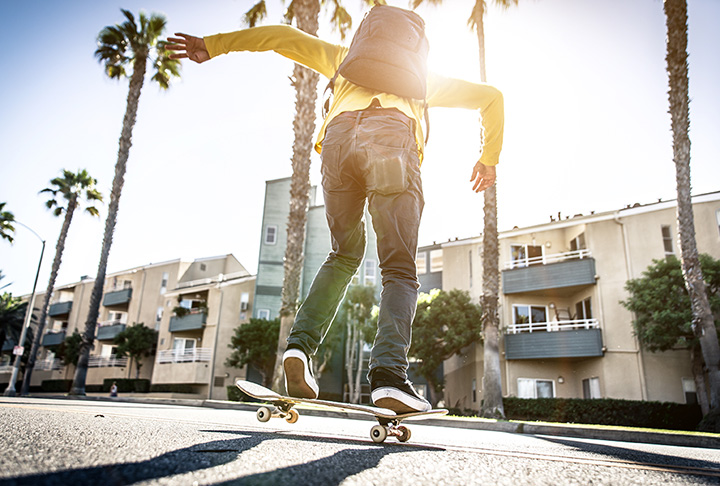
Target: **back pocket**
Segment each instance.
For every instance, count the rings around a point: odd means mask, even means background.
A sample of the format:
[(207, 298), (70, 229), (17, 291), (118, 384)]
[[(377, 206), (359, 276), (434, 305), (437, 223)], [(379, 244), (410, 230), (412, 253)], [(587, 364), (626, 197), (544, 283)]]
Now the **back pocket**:
[(406, 148), (385, 146), (372, 144), (366, 145), (368, 165), (367, 188), (368, 192), (375, 192), (382, 195), (389, 195), (403, 192), (408, 189), (410, 177), (409, 164), (416, 163), (414, 159), (412, 151)]

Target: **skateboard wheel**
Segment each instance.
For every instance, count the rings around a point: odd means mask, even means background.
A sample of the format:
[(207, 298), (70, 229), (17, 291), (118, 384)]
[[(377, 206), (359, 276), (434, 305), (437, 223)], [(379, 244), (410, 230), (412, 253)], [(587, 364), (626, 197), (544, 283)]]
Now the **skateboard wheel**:
[(398, 436), (398, 441), (402, 442), (406, 442), (410, 439), (411, 435), (411, 430), (404, 426), (398, 426), (397, 431), (401, 433)]
[(272, 416), (272, 414), (269, 408), (265, 407), (261, 407), (257, 410), (256, 415), (257, 419), (261, 422), (265, 422), (269, 421)]
[(387, 437), (387, 430), (384, 426), (376, 425), (371, 428), (371, 432), (370, 434), (373, 441), (377, 443), (382, 443)]
[(287, 422), (292, 424), (296, 422), (299, 418), (299, 414), (296, 410), (292, 409), (290, 409), (285, 417), (285, 419)]

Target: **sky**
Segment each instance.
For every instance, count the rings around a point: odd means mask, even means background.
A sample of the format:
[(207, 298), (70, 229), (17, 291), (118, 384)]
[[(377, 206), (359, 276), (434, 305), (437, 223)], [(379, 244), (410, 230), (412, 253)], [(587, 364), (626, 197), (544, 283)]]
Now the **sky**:
[[(661, 0), (520, 0), (519, 5), (505, 11), (491, 4), (485, 19), (488, 82), (503, 91), (505, 102), (505, 139), (498, 169), (498, 219), (500, 231), (544, 223), (552, 217), (616, 210), (631, 204), (676, 198), (665, 66), (665, 21)], [(233, 253), (252, 274), (257, 270), (265, 181), (291, 176), (294, 93), (289, 81), (293, 63), (275, 53), (234, 53), (200, 64), (184, 63), (181, 78), (167, 92), (146, 81), (141, 98), (108, 266), (109, 273), (167, 260), (200, 258)], [(37, 194), (64, 170), (87, 169), (109, 201), (128, 84), (108, 79), (93, 55), (99, 30), (123, 20), (120, 9), (164, 13), (168, 21), (166, 33), (183, 32), (201, 36), (238, 30), (253, 0), (123, 0), (68, 0), (0, 0), (0, 45), (4, 45), (0, 81), (0, 201), (32, 232), (17, 224), (14, 245), (0, 240), (1, 287), (17, 296), (31, 293), (43, 239), (47, 242), (37, 286), (38, 292), (46, 288), (62, 221), (45, 208), (46, 194)], [(483, 228), (482, 196), (471, 192), (470, 174), (479, 154), (479, 114), (468, 109), (431, 109), (432, 131), (422, 170), (426, 204), (420, 231), (420, 245), (478, 236)], [(694, 195), (720, 190), (720, 27), (720, 0), (688, 0), (692, 182)], [(479, 81), (477, 38), (465, 25), (474, 0), (448, 0), (445, 7), (421, 7), (430, 41), (430, 69), (448, 76)], [(106, 204), (97, 218), (77, 211), (70, 230), (57, 282), (58, 286), (96, 275), (106, 215)], [(282, 18), (282, 1), (269, 1), (269, 24)], [(312, 155), (311, 183), (320, 185), (319, 156)], [(344, 0), (358, 23), (361, 17), (360, 1)], [(337, 34), (322, 26), (319, 37), (342, 44)], [(405, 7), (405, 0), (388, 3)]]

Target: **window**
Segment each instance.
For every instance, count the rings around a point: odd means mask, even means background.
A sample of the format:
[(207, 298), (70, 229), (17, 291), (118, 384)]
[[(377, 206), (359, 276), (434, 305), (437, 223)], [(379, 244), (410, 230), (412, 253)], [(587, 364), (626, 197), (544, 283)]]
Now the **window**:
[(417, 272), (420, 276), (427, 273), (427, 252), (421, 252), (417, 254), (416, 260)]
[(258, 319), (262, 319), (269, 320), (270, 318), (270, 310), (268, 309), (258, 309), (257, 313), (257, 317)]
[(377, 280), (376, 274), (377, 274), (376, 268), (377, 268), (375, 260), (371, 260), (367, 259), (369, 260), (365, 260), (364, 269), (364, 285), (375, 285)]
[(601, 398), (599, 378), (597, 377), (591, 377), (593, 378), (583, 379), (582, 383), (583, 389), (583, 399), (599, 399)]
[(584, 233), (581, 233), (570, 241), (570, 250), (573, 252), (586, 249), (585, 237)]
[(682, 378), (682, 385), (686, 403), (689, 404), (697, 404), (697, 400), (696, 387), (694, 380), (686, 378)]
[(117, 324), (126, 324), (128, 315), (126, 312), (121, 312), (111, 311), (108, 315), (108, 325)]
[(553, 398), (555, 395), (555, 385), (554, 380), (531, 379), (525, 378), (518, 378), (518, 398)]
[(576, 304), (576, 314), (575, 319), (580, 320), (592, 319), (592, 313), (591, 298), (589, 297), (577, 303)]
[(162, 307), (158, 307), (156, 313), (156, 323), (162, 322), (161, 321), (163, 316), (164, 308), (164, 307), (160, 306)]
[(662, 225), (661, 230), (665, 255), (666, 257), (674, 255), (673, 239), (672, 234), (671, 227), (668, 225)]
[(117, 347), (116, 346), (108, 345), (103, 345), (102, 344), (100, 356), (105, 358), (109, 358), (115, 355), (117, 351)]
[(528, 245), (525, 244), (521, 245), (511, 245), (511, 256), (512, 268), (525, 267), (529, 265), (542, 264), (543, 247), (538, 245)]
[(168, 284), (169, 274), (168, 272), (164, 272), (162, 275), (162, 279), (161, 283), (160, 294), (162, 295), (166, 293)]
[(513, 324), (517, 325), (520, 324), (528, 324), (547, 323), (547, 309), (543, 306), (521, 305), (513, 305)]
[(277, 242), (278, 225), (267, 225), (265, 229), (264, 239), (264, 243), (268, 245), (275, 245)]
[(477, 402), (477, 383), (476, 378), (473, 378), (472, 381), (472, 399), (473, 403)]
[(430, 272), (438, 272), (442, 271), (443, 267), (443, 252), (441, 248), (437, 250), (430, 250)]
[(245, 318), (245, 313), (249, 308), (249, 293), (245, 292), (242, 292), (240, 302), (241, 318)]

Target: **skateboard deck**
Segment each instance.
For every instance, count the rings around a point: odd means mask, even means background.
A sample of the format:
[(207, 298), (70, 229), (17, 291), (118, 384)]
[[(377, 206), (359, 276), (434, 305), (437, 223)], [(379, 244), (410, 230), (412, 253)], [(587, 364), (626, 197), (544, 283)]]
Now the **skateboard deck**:
[(280, 417), (291, 423), (295, 423), (299, 417), (299, 413), (294, 407), (298, 404), (314, 404), (347, 411), (356, 411), (374, 416), (379, 423), (371, 428), (370, 435), (374, 442), (381, 443), (389, 436), (395, 436), (401, 443), (410, 440), (411, 432), (407, 427), (399, 424), (404, 420), (413, 418), (419, 419), (448, 414), (448, 409), (434, 409), (429, 411), (398, 414), (391, 410), (377, 407), (316, 399), (308, 399), (283, 396), (258, 384), (243, 380), (237, 380), (236, 385), (241, 391), (252, 397), (273, 404), (273, 409), (263, 405), (258, 408), (256, 415), (257, 419), (262, 422), (267, 422), (273, 417)]

